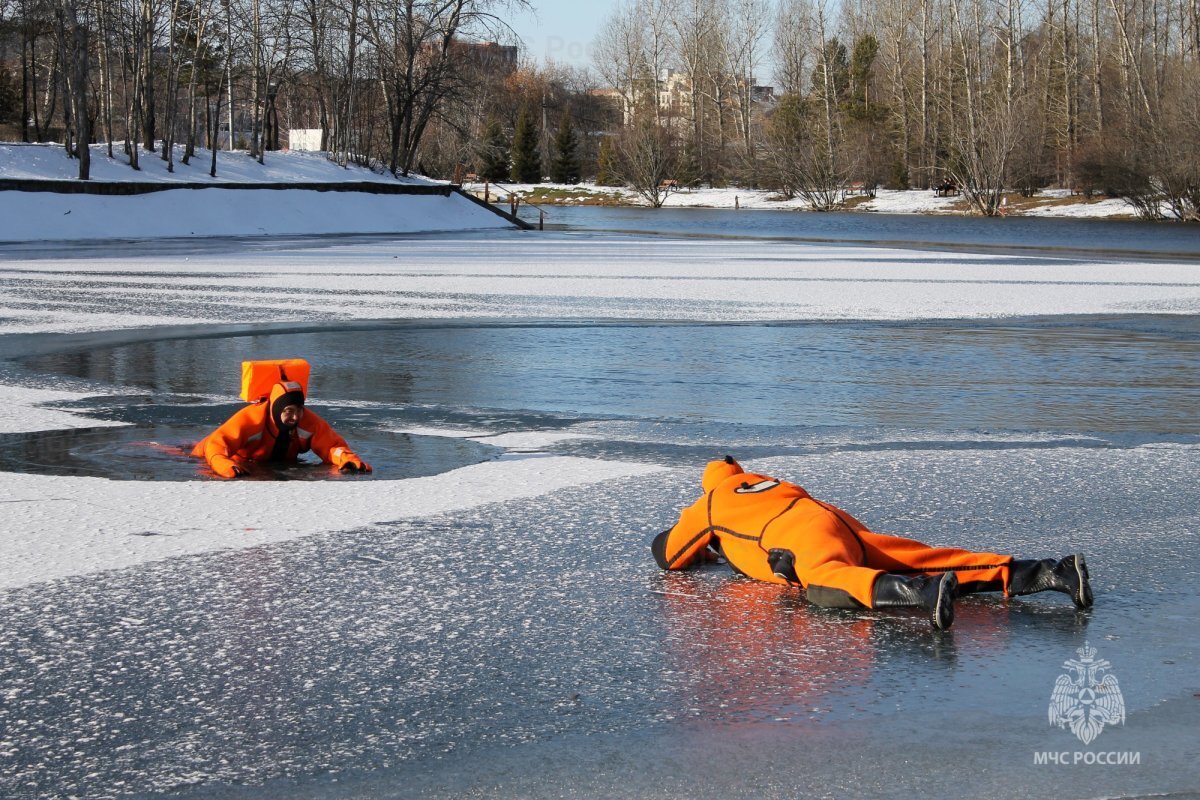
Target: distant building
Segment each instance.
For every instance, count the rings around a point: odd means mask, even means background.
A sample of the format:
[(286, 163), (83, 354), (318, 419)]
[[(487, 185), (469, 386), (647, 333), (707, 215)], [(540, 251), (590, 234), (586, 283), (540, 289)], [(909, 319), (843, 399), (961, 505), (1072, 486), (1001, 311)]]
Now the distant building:
[(776, 98), (773, 86), (756, 86), (751, 86), (751, 98), (754, 103), (763, 105), (772, 106), (776, 103)]
[(299, 151), (321, 151), (322, 130), (318, 129), (289, 129), (287, 136), (289, 149)]
[[(509, 75), (517, 69), (519, 56), (519, 48), (515, 46), (502, 45), (495, 42), (474, 42), (457, 39), (452, 39), (448, 47), (451, 58), (476, 67), (490, 74)], [(422, 51), (430, 60), (441, 51), (441, 44), (437, 42), (427, 42), (422, 47)]]
[[(661, 70), (656, 81), (646, 81), (634, 89), (634, 105), (647, 105), (652, 92), (660, 112), (677, 125), (692, 117), (693, 87), (691, 75), (682, 71), (666, 68)], [(589, 95), (610, 101), (622, 114), (625, 125), (631, 121), (633, 114), (628, 98), (618, 88), (590, 89)], [(750, 86), (750, 99), (754, 106), (773, 106), (776, 102), (774, 87), (754, 85)], [(736, 109), (740, 104), (741, 92), (730, 90), (727, 101)], [(738, 86), (745, 86), (738, 81)]]
[(495, 42), (468, 42), (455, 39), (451, 41), (450, 50), (452, 56), (462, 58), (491, 72), (498, 72), (504, 74), (509, 74), (517, 68), (520, 49), (516, 46), (501, 45)]
[(663, 69), (660, 73), (657, 85), (657, 101), (659, 109), (672, 117), (686, 117), (690, 115), (692, 106), (692, 80), (689, 74), (673, 69)]

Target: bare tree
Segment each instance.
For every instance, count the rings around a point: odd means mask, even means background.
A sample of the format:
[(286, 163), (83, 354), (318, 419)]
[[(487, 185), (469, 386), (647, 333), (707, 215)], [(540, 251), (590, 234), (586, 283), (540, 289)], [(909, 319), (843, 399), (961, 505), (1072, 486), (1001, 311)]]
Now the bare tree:
[[(386, 102), (389, 131), (388, 164), (392, 173), (407, 175), (414, 167), (418, 146), (433, 116), (448, 96), (462, 89), (462, 64), (456, 53), (457, 38), (463, 34), (501, 29), (505, 24), (493, 11), (503, 4), (498, 0), (404, 0), (399, 3), (366, 3), (364, 7), (367, 36), (375, 51), (380, 85)], [(510, 0), (509, 6), (526, 6), (525, 0)]]
[(641, 196), (654, 208), (660, 208), (679, 186), (674, 178), (678, 165), (678, 148), (671, 130), (656, 123), (651, 115), (646, 115), (624, 130), (617, 138), (616, 144), (617, 156), (616, 166), (617, 177)]
[(754, 159), (754, 139), (752, 127), (752, 118), (755, 105), (755, 95), (756, 73), (761, 65), (764, 54), (764, 47), (768, 39), (771, 16), (771, 8), (766, 0), (730, 0), (732, 7), (728, 15), (730, 25), (729, 34), (726, 38), (726, 67), (733, 80), (737, 111), (737, 131), (742, 141), (743, 153), (748, 162), (752, 164)]
[(90, 53), (89, 48), (89, 28), (87, 19), (81, 20), (77, 0), (61, 0), (57, 10), (60, 51), (64, 54), (63, 63), (70, 63), (72, 69), (64, 75), (68, 88), (71, 127), (74, 133), (69, 135), (73, 142), (68, 142), (67, 151), (79, 160), (78, 176), (80, 180), (90, 180), (90, 143), (91, 135), (88, 97)]
[[(1015, 17), (999, 33), (985, 21), (987, 11), (983, 0), (949, 0), (955, 59), (955, 82), (964, 94), (959, 114), (951, 114), (950, 145), (952, 151), (948, 169), (972, 207), (982, 215), (993, 216), (1000, 212), (1010, 155), (1016, 145), (1019, 117), (1034, 113), (1026, 92), (1020, 92), (1015, 77), (1010, 45), (1014, 38)], [(991, 56), (998, 51), (1005, 52), (1005, 61), (998, 63)]]
[(624, 122), (628, 122), (632, 117), (636, 108), (644, 102), (647, 82), (654, 80), (645, 61), (645, 33), (639, 15), (639, 6), (635, 3), (623, 3), (607, 20), (596, 37), (593, 61), (602, 78), (619, 93), (623, 107)]

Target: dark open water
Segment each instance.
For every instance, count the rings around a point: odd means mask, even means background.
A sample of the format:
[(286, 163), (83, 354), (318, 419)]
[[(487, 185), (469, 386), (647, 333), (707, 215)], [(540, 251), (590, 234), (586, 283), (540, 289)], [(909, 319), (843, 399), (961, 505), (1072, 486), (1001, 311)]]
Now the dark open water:
[[(315, 365), (310, 402), (379, 468), (372, 478), (433, 474), (498, 455), (498, 450), (466, 440), (395, 433), (428, 424), (533, 429), (599, 421), (686, 426), (708, 441), (725, 436), (740, 442), (749, 430), (784, 453), (832, 434), (843, 446), (860, 437), (875, 443), (903, 431), (1046, 432), (1129, 442), (1151, 437), (1200, 435), (1200, 323), (1193, 317), (1102, 318), (1079, 320), (1009, 320), (1002, 322), (856, 322), (780, 324), (566, 324), (402, 327), (150, 342), (79, 352), (57, 353), (23, 360), (27, 368), (125, 388), (119, 393), (79, 404), (101, 417), (137, 426), (0, 436), (0, 469), (157, 480), (207, 479), (195, 462), (175, 457), (239, 406), (202, 399), (222, 386), (233, 397), (242, 359), (305, 356)], [(686, 438), (666, 451), (641, 444), (620, 455), (628, 459), (681, 461)], [(326, 470), (287, 470), (286, 478), (325, 477)]]

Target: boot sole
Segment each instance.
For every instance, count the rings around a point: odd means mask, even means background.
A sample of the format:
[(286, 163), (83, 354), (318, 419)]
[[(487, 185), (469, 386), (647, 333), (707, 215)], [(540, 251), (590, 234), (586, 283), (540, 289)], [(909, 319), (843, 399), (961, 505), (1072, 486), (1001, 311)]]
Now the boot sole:
[(947, 630), (952, 626), (954, 619), (954, 608), (953, 604), (959, 582), (956, 573), (950, 571), (943, 574), (939, 582), (937, 600), (931, 615), (931, 621), (934, 627), (939, 630)]
[(1089, 575), (1084, 554), (1078, 552), (1075, 556), (1075, 567), (1079, 587), (1077, 593), (1072, 598), (1077, 608), (1082, 610), (1092, 607), (1094, 600), (1090, 584)]

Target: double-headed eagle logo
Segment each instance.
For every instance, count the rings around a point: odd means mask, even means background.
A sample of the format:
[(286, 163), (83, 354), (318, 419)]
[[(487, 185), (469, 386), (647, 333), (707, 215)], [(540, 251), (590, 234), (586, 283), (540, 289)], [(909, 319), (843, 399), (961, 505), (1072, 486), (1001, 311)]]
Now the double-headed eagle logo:
[(1062, 728), (1067, 728), (1086, 745), (1093, 741), (1103, 730), (1106, 725), (1123, 724), (1125, 717), (1124, 701), (1115, 675), (1110, 673), (1111, 663), (1106, 660), (1096, 658), (1097, 650), (1086, 643), (1075, 651), (1080, 658), (1066, 660), (1063, 665), (1069, 672), (1058, 677), (1053, 690), (1049, 707), (1049, 723)]

